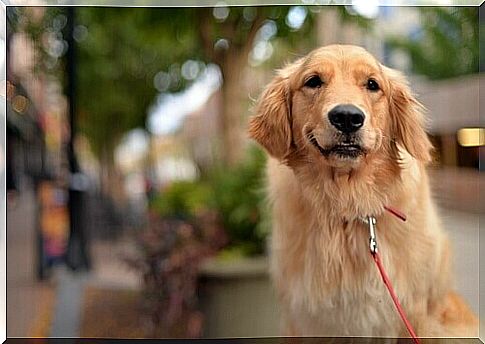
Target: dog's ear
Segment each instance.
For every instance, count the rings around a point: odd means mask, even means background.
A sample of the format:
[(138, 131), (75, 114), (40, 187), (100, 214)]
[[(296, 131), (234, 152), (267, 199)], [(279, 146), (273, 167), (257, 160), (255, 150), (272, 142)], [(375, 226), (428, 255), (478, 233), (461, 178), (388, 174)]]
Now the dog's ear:
[(289, 78), (296, 67), (296, 62), (278, 71), (277, 74), (269, 84), (265, 88), (256, 104), (255, 111), (255, 115), (249, 120), (249, 136), (255, 140), (265, 148), (269, 154), (282, 161), (288, 154), (292, 145), (291, 112), (291, 104), (289, 84)]
[(432, 145), (426, 133), (425, 129), (424, 106), (417, 101), (410, 88), (407, 80), (403, 74), (395, 70), (385, 67), (383, 67), (389, 81), (390, 92), (389, 96), (391, 123), (392, 138), (401, 145), (415, 158), (423, 162), (429, 162), (431, 159), (431, 153)]

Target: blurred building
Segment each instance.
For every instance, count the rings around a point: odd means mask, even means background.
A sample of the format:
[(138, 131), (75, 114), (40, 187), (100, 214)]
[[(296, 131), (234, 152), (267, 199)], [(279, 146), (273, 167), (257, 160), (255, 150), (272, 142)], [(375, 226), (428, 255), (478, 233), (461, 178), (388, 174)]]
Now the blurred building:
[[(12, 180), (18, 180), (24, 174), (37, 178), (50, 177), (62, 174), (63, 162), (65, 158), (63, 151), (63, 140), (67, 132), (65, 120), (66, 101), (62, 95), (61, 86), (57, 80), (41, 72), (35, 67), (38, 62), (35, 53), (34, 43), (20, 30), (13, 31), (12, 27), (19, 24), (15, 23), (17, 14), (14, 9), (8, 12), (9, 22), (7, 40), (7, 112), (8, 152), (11, 159), (10, 170)], [(42, 16), (42, 11), (38, 9), (32, 9), (33, 15)]]
[(7, 190), (20, 190), (23, 176), (28, 176), (34, 178), (39, 178), (43, 175), (45, 159), (44, 138), (42, 129), (37, 121), (38, 115), (38, 111), (29, 98), (29, 96), (20, 83), (15, 84), (9, 80), (7, 83), (8, 92), (7, 99), (7, 115), (6, 119), (7, 145), (6, 163), (7, 171), (6, 175), (7, 181)]
[[(18, 9), (10, 7), (7, 12), (7, 59), (6, 63), (7, 79), (7, 102), (6, 125), (7, 140), (6, 170), (7, 190), (13, 205), (18, 193), (34, 194), (36, 205), (33, 222), (35, 227), (30, 230), (35, 233), (36, 261), (35, 259), (37, 277), (45, 278), (46, 267), (61, 259), (66, 248), (69, 225), (67, 210), (67, 199), (65, 185), (66, 158), (64, 152), (64, 144), (67, 131), (65, 121), (66, 101), (62, 95), (60, 82), (48, 75), (38, 67), (39, 61), (35, 42), (25, 33)], [(33, 18), (41, 19), (44, 11), (40, 8), (32, 8), (30, 13)]]
[[(6, 175), (7, 181), (7, 190), (18, 190), (23, 176), (40, 177), (44, 168), (45, 157), (44, 132), (41, 125), (41, 114), (42, 109), (39, 105), (34, 103), (31, 84), (28, 79), (22, 78), (22, 61), (32, 55), (32, 48), (26, 44), (19, 46), (23, 38), (9, 30), (7, 37), (7, 113), (6, 117), (7, 147), (6, 161), (7, 171)], [(25, 51), (24, 59), (17, 59), (14, 64), (10, 57), (14, 54), (18, 53), (20, 49)]]
[(466, 167), (480, 170), (479, 157), (479, 142), (474, 142), (480, 135), (479, 130), (469, 130), (473, 128), (480, 128), (480, 83), (485, 82), (485, 75), (479, 74), (474, 74), (456, 78), (432, 82), (424, 80), (415, 83), (414, 88), (418, 95), (420, 100), (428, 110), (428, 115), (430, 119), (429, 131), (432, 136), (436, 150), (436, 156), (440, 165), (449, 166)]

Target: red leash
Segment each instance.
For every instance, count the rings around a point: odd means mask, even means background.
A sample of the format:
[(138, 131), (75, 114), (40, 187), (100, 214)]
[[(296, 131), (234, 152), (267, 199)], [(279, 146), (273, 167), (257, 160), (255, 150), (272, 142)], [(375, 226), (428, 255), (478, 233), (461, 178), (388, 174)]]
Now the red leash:
[(415, 344), (420, 344), (419, 340), (412, 326), (407, 318), (405, 314), (389, 279), (382, 264), (380, 256), (376, 251), (372, 256), (378, 268), (384, 283), (385, 284), (394, 303), (400, 316), (404, 323)]
[[(369, 243), (370, 249), (371, 254), (376, 264), (381, 275), (383, 281), (388, 290), (390, 295), (397, 310), (401, 318), (405, 325), (415, 344), (420, 344), (419, 340), (412, 326), (407, 318), (389, 279), (386, 273), (379, 254), (377, 251), (377, 242), (375, 233), (376, 225), (376, 221), (375, 217), (368, 216), (364, 221), (369, 225), (370, 239)], [(392, 214), (402, 220), (406, 222), (406, 216), (401, 212), (391, 207), (386, 206), (385, 209)]]

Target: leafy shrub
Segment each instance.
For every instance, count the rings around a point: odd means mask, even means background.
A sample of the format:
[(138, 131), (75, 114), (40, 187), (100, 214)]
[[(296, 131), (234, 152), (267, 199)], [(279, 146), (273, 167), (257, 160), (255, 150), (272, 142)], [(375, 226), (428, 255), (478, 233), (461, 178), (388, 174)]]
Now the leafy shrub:
[(242, 251), (246, 255), (260, 254), (264, 252), (265, 246), (265, 239), (267, 232), (265, 229), (264, 184), (264, 175), (265, 157), (263, 152), (256, 148), (252, 148), (248, 153), (247, 157), (241, 164), (230, 169), (220, 169), (213, 172), (210, 177), (210, 183), (213, 191), (214, 203), (215, 208), (220, 214), (224, 228), (230, 239), (230, 244), (234, 249)]
[(150, 208), (163, 217), (173, 217), (181, 219), (195, 219), (199, 213), (209, 210), (216, 211), (229, 238), (229, 249), (239, 252), (245, 255), (252, 255), (264, 253), (265, 241), (268, 226), (265, 214), (263, 182), (264, 178), (265, 155), (259, 148), (251, 147), (244, 161), (232, 168), (216, 168), (210, 172), (204, 180), (192, 182), (175, 182), (154, 198)]
[(199, 182), (180, 181), (178, 182), (174, 182), (161, 193), (154, 197), (150, 205), (152, 209), (162, 217), (193, 218), (202, 211), (211, 207), (211, 187), (205, 183)]

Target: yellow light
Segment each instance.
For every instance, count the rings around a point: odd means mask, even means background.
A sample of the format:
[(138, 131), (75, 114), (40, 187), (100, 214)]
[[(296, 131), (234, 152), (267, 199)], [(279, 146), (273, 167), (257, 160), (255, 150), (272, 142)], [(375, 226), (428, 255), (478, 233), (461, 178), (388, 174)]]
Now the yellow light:
[(477, 147), (485, 145), (485, 128), (463, 128), (457, 131), (457, 136), (458, 142), (461, 146), (466, 147)]
[(29, 100), (25, 97), (21, 95), (17, 95), (13, 98), (12, 102), (12, 106), (14, 110), (21, 114), (25, 112), (26, 111), (29, 104)]

